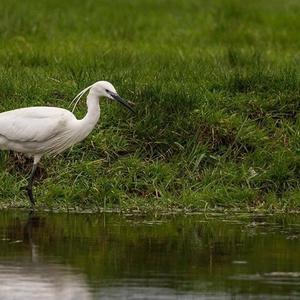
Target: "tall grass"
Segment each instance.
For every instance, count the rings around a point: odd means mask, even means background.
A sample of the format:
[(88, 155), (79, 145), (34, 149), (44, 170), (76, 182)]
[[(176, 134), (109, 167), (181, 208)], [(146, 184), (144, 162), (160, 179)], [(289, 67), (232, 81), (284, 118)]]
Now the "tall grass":
[[(221, 1), (151, 1), (69, 1), (14, 1), (0, 2), (0, 111), (35, 105), (53, 105), (67, 108), (72, 97), (80, 90), (95, 81), (103, 79), (111, 81), (122, 96), (136, 103), (137, 115), (133, 117), (113, 103), (106, 101), (101, 102), (102, 113), (100, 123), (87, 140), (56, 158), (44, 160), (40, 173), (42, 182), (36, 191), (40, 205), (47, 207), (87, 208), (118, 207), (126, 209), (168, 209), (179, 208), (196, 210), (209, 207), (242, 208), (257, 207), (299, 209), (300, 189), (300, 118), (299, 53), (300, 41), (298, 37), (300, 4), (294, 1), (253, 1), (245, 3), (237, 0)], [(4, 206), (25, 205), (26, 197), (20, 190), (26, 183), (25, 173), (29, 171), (30, 164), (5, 153), (0, 154), (0, 199)], [(86, 110), (84, 100), (75, 114), (81, 118)]]

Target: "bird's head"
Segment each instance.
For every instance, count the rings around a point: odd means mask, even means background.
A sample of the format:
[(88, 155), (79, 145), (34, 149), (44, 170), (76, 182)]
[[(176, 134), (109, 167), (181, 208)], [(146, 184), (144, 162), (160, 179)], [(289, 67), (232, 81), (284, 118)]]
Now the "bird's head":
[[(106, 81), (98, 81), (85, 89), (78, 94), (74, 99), (74, 100), (71, 102), (76, 101), (76, 102), (75, 106), (83, 95), (83, 94), (89, 90), (91, 94), (95, 94), (98, 97), (105, 97), (118, 102), (134, 113), (134, 111), (132, 107), (123, 99), (119, 96), (116, 90), (112, 84), (110, 82)], [(73, 111), (76, 108), (74, 107)]]
[(114, 99), (112, 95), (116, 95), (117, 93), (116, 89), (114, 87), (110, 82), (106, 81), (98, 81), (91, 86), (90, 91), (100, 97), (106, 97), (110, 99)]

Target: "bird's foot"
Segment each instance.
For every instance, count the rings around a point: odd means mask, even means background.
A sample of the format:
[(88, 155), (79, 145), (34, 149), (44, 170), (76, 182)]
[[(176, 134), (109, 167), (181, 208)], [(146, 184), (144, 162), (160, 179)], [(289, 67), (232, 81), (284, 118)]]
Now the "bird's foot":
[(31, 203), (32, 207), (35, 207), (35, 203), (36, 203), (33, 195), (32, 188), (28, 187), (27, 190), (28, 195)]
[(36, 203), (35, 199), (33, 195), (32, 187), (28, 186), (24, 186), (20, 188), (22, 189), (20, 190), (26, 190), (32, 207), (33, 208), (35, 207), (35, 203)]

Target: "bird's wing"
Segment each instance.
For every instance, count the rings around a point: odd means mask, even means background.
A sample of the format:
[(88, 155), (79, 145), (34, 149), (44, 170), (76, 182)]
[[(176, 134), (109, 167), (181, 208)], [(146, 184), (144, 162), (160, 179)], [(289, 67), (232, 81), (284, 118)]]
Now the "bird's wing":
[(52, 138), (66, 129), (67, 123), (75, 118), (73, 114), (64, 109), (49, 107), (34, 107), (30, 108), (26, 108), (0, 113), (0, 135), (11, 141), (22, 142), (42, 142)]

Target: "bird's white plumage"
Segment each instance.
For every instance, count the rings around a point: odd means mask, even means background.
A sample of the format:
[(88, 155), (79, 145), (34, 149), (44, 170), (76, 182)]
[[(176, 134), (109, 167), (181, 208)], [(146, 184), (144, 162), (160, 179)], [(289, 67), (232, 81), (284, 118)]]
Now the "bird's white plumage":
[(30, 200), (33, 206), (35, 202), (32, 191), (33, 178), (38, 163), (43, 155), (48, 154), (56, 154), (61, 152), (84, 139), (94, 128), (100, 116), (99, 97), (105, 97), (116, 100), (131, 110), (130, 106), (117, 94), (115, 89), (112, 84), (106, 81), (99, 81), (83, 90), (75, 97), (74, 101), (76, 106), (81, 97), (88, 91), (87, 102), (88, 111), (85, 117), (80, 120), (76, 119), (72, 112), (62, 108), (52, 107), (37, 107), (23, 108), (1, 113), (0, 114), (0, 149), (5, 150), (11, 150), (31, 155), (34, 159), (33, 169), (29, 178), (27, 189)]
[(74, 115), (67, 110), (53, 107), (33, 107), (29, 108), (24, 108), (6, 112), (0, 114), (0, 134), (10, 140), (22, 142), (42, 142), (56, 135), (62, 131), (67, 124), (67, 122), (75, 119)]
[(96, 124), (100, 116), (99, 97), (104, 96), (111, 98), (107, 91), (116, 92), (114, 87), (108, 82), (104, 81), (99, 81), (80, 92), (74, 100), (79, 100), (85, 92), (90, 91), (87, 100), (88, 111), (86, 116), (81, 120), (77, 120), (73, 113), (63, 108), (51, 107), (35, 107), (23, 108), (0, 113), (0, 149), (14, 151), (28, 154), (39, 157), (45, 154), (54, 154), (59, 153), (85, 138), (92, 130)]
[[(76, 125), (77, 120), (73, 114), (67, 110), (61, 108), (51, 107), (32, 107), (30, 108), (24, 108), (6, 112), (0, 114), (0, 149), (8, 149), (33, 155), (39, 153), (53, 153), (54, 144), (67, 135)], [(57, 152), (60, 152), (62, 144), (58, 145)]]

